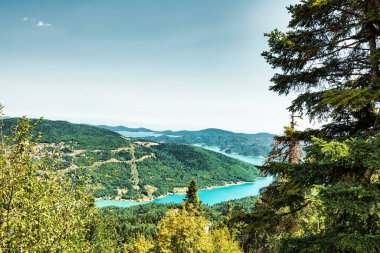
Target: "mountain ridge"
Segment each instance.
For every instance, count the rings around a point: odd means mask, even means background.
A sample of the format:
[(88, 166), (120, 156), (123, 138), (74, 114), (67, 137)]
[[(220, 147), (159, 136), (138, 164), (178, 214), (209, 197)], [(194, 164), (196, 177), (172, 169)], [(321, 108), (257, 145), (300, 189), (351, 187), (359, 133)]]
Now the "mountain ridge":
[(248, 133), (229, 131), (231, 130), (226, 130), (219, 128), (206, 128), (198, 130), (184, 130), (186, 129), (180, 130), (155, 130), (143, 127), (141, 127), (133, 128), (122, 125), (115, 126), (105, 125), (94, 125), (100, 128), (106, 129), (114, 131), (120, 131), (141, 132), (150, 132), (162, 134), (176, 134), (185, 133), (183, 134), (190, 133), (208, 133), (227, 134), (244, 135), (248, 136), (263, 135), (267, 135), (274, 136), (274, 134), (267, 132)]
[(132, 128), (121, 125), (117, 126), (101, 125), (96, 125), (96, 127), (97, 127), (110, 130), (113, 131), (122, 131), (139, 132), (156, 132), (156, 131), (146, 128), (140, 127), (136, 128)]
[[(145, 136), (143, 135), (137, 138), (163, 143), (164, 142), (170, 142), (184, 144), (201, 144), (202, 146), (217, 147), (222, 151), (231, 154), (235, 153), (240, 155), (249, 156), (256, 156), (267, 157), (273, 146), (273, 142), (274, 134), (263, 132), (251, 134), (243, 133), (237, 133), (217, 128), (206, 128), (208, 129), (194, 130), (196, 131), (189, 130), (171, 131), (173, 130), (157, 131), (152, 130), (142, 132), (155, 133), (151, 135), (149, 133)], [(128, 133), (121, 131), (117, 131), (117, 129), (133, 129), (128, 127), (123, 128), (106, 126), (106, 128), (120, 133), (128, 137)], [(134, 128), (132, 132), (138, 132), (137, 129), (151, 130), (144, 128)]]

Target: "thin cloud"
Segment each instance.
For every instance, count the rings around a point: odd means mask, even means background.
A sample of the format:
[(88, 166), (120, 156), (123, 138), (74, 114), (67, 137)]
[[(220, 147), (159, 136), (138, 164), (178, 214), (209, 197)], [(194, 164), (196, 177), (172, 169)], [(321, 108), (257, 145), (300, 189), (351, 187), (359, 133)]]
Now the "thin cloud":
[(45, 22), (41, 20), (38, 21), (34, 18), (30, 18), (26, 16), (21, 19), (24, 23), (25, 22), (32, 24), (36, 27), (39, 28), (48, 27), (52, 27), (53, 25), (51, 23)]
[(36, 27), (50, 27), (53, 25), (51, 23), (47, 23), (42, 21), (38, 21), (36, 25)]

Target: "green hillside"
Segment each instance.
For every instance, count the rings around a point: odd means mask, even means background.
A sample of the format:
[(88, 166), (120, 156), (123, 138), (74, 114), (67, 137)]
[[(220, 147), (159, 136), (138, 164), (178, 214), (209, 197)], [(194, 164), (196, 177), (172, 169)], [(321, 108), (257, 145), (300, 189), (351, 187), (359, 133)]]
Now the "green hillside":
[(258, 176), (258, 172), (254, 166), (225, 156), (214, 152), (205, 150), (201, 148), (188, 145), (167, 143), (145, 147), (146, 143), (136, 142), (132, 142), (128, 152), (111, 152), (107, 154), (103, 152), (90, 152), (86, 153), (88, 160), (98, 161), (85, 168), (85, 172), (91, 175), (94, 184), (100, 186), (95, 192), (95, 197), (102, 197), (122, 199), (132, 199), (151, 198), (166, 194), (169, 192), (179, 192), (187, 186), (192, 177), (197, 177), (200, 187), (204, 187), (242, 181), (252, 181)]
[(151, 151), (156, 155), (156, 159), (147, 159), (138, 164), (138, 168), (140, 173), (140, 182), (141, 186), (146, 185), (152, 185), (159, 189), (153, 194), (158, 195), (163, 194), (175, 188), (187, 187), (188, 183), (195, 176), (200, 187), (204, 187), (214, 185), (222, 185), (226, 183), (241, 181), (253, 181), (258, 175), (255, 167), (251, 165), (202, 148), (188, 145), (169, 143), (165, 143), (157, 146), (152, 146)]
[(227, 153), (235, 153), (247, 156), (262, 156), (267, 157), (273, 146), (273, 141), (274, 135), (269, 133), (259, 133), (253, 134), (237, 133), (220, 129), (214, 128), (205, 129), (197, 131), (190, 131), (186, 130), (180, 131), (156, 131), (144, 128), (130, 128), (122, 126), (114, 126), (116, 127), (101, 125), (100, 128), (115, 131), (125, 135), (124, 131), (131, 132), (151, 132), (157, 134), (153, 136), (140, 137), (140, 138), (157, 142), (167, 142), (185, 144), (199, 144), (211, 147), (218, 147), (223, 151)]
[[(87, 149), (91, 150), (100, 149), (113, 149), (122, 146), (129, 145), (129, 143), (125, 138), (121, 138), (119, 134), (112, 131), (84, 124), (74, 124), (64, 121), (58, 121), (42, 120), (35, 129), (35, 133), (42, 132), (42, 137), (41, 142), (50, 143), (56, 143), (63, 142), (72, 144), (76, 149)], [(4, 129), (6, 134), (9, 133), (10, 128), (18, 122), (19, 118), (4, 119)], [(32, 120), (32, 122), (36, 122), (36, 120)]]
[[(42, 132), (42, 137), (40, 147), (51, 151), (55, 149), (58, 153), (57, 157), (58, 163), (57, 168), (68, 173), (75, 173), (79, 171), (90, 177), (91, 183), (94, 187), (95, 197), (114, 199), (149, 199), (172, 192), (182, 192), (192, 178), (196, 177), (200, 187), (205, 187), (243, 181), (252, 181), (258, 176), (258, 172), (254, 166), (199, 147), (189, 145), (170, 143), (158, 143), (126, 138), (118, 133), (88, 125), (71, 123), (63, 121), (56, 121), (44, 120), (36, 127), (35, 132)], [(4, 124), (5, 133), (9, 133), (11, 126), (16, 123), (18, 119), (5, 119)]]
[(248, 134), (240, 133), (236, 133), (219, 129), (204, 129), (206, 130), (194, 131), (182, 131), (174, 132), (170, 131), (160, 132), (163, 135), (154, 137), (145, 137), (147, 139), (159, 142), (170, 142), (186, 144), (200, 144), (213, 147), (218, 147), (227, 153), (235, 153), (248, 156), (254, 155), (255, 156), (262, 156), (266, 157), (269, 153), (273, 145), (273, 139), (274, 135), (267, 133)]

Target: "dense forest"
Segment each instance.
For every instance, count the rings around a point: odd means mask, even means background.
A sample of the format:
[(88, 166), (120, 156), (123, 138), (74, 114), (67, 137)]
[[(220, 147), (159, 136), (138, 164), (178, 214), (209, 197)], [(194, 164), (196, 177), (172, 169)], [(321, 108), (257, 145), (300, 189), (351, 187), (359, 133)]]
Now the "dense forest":
[[(93, 179), (94, 184), (100, 183), (106, 187), (95, 191), (95, 197), (117, 196), (117, 189), (125, 189), (129, 190), (122, 194), (121, 198), (126, 199), (137, 199), (141, 198), (141, 194), (145, 196), (159, 196), (172, 192), (176, 189), (186, 187), (192, 177), (198, 178), (200, 187), (204, 188), (210, 186), (242, 181), (252, 181), (260, 175), (257, 169), (252, 165), (224, 156), (220, 154), (197, 147), (186, 145), (167, 143), (153, 146), (146, 150), (145, 148), (135, 149), (137, 159), (145, 155), (154, 154), (154, 158), (144, 160), (137, 162), (138, 178), (138, 189), (134, 188), (134, 183), (131, 179), (132, 177), (130, 164), (110, 163), (103, 164), (94, 168), (90, 167), (85, 169), (90, 174)], [(152, 188), (156, 191), (151, 192)]]
[[(119, 242), (124, 243), (133, 243), (138, 237), (142, 235), (147, 238), (153, 238), (157, 232), (157, 226), (159, 222), (166, 214), (169, 210), (181, 208), (181, 205), (177, 204), (146, 204), (129, 207), (130, 208), (108, 207), (101, 208), (103, 215), (116, 224), (116, 229)], [(223, 202), (210, 206), (203, 206), (204, 216), (215, 224), (227, 224), (228, 211), (232, 215), (236, 216), (242, 213), (252, 211), (253, 205), (252, 203), (257, 199), (257, 196), (253, 196), (240, 199), (232, 200), (227, 202)]]

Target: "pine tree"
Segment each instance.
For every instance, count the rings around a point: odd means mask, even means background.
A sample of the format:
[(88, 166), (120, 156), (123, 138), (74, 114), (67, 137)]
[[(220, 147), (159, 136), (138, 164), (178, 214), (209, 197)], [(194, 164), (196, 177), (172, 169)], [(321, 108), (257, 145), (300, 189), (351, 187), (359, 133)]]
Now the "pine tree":
[(192, 181), (191, 181), (187, 191), (186, 194), (184, 201), (185, 201), (185, 206), (186, 210), (188, 210), (192, 208), (198, 209), (200, 205), (200, 202), (197, 194), (198, 190), (197, 184), (195, 178), (192, 178)]
[(267, 34), (270, 50), (262, 54), (271, 66), (283, 70), (272, 78), (274, 85), (269, 88), (280, 94), (288, 94), (293, 91), (300, 93), (290, 107), (291, 111), (303, 113), (314, 119), (330, 119), (331, 123), (325, 125), (318, 133), (324, 137), (330, 137), (362, 134), (374, 129), (379, 116), (375, 103), (380, 101), (379, 61), (380, 55), (377, 42), (380, 33), (379, 10), (380, 2), (375, 0), (305, 0), (288, 8), (292, 16), (289, 26), (290, 30), (286, 32), (275, 30)]
[[(253, 213), (240, 218), (250, 224), (245, 237), (246, 251), (304, 252), (380, 252), (380, 157), (379, 113), (380, 89), (380, 76), (379, 66), (380, 52), (378, 45), (380, 30), (380, 0), (303, 0), (298, 4), (292, 5), (288, 9), (292, 16), (287, 33), (275, 30), (267, 34), (270, 50), (262, 54), (270, 64), (281, 71), (272, 78), (274, 85), (269, 88), (280, 94), (298, 93), (288, 110), (301, 116), (305, 115), (311, 119), (327, 122), (319, 129), (308, 129), (302, 132), (294, 130), (292, 126), (285, 131), (285, 135), (277, 138), (279, 148), (288, 145), (288, 148), (276, 154), (288, 154), (287, 159), (272, 159), (264, 166), (260, 168), (263, 173), (274, 175), (275, 182), (264, 190)], [(304, 141), (306, 156), (302, 161), (292, 158), (293, 148), (298, 141)]]
[(233, 207), (231, 201), (228, 201), (226, 204), (226, 215), (225, 213), (227, 221), (231, 218), (232, 214), (232, 209)]
[(290, 126), (285, 127), (284, 136), (275, 136), (274, 141), (274, 146), (269, 154), (268, 159), (267, 157), (267, 162), (271, 162), (275, 160), (282, 161), (280, 162), (297, 163), (301, 161), (302, 155), (302, 146), (299, 138), (299, 132), (295, 130), (296, 122), (296, 118), (301, 118), (293, 113), (292, 112)]

